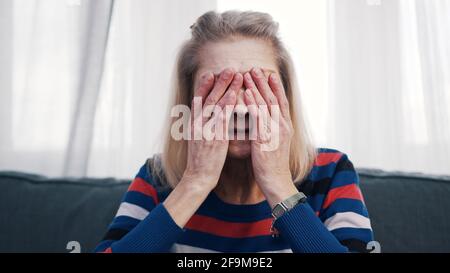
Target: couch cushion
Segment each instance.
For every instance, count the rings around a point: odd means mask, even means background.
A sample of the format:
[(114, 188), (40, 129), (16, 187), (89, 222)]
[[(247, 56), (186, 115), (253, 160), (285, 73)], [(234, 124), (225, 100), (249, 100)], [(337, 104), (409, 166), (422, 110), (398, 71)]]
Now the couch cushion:
[(102, 237), (117, 210), (123, 194), (127, 189), (129, 182), (112, 179), (48, 179), (42, 176), (11, 172), (0, 172), (0, 190), (1, 194), (0, 203), (0, 252), (69, 252), (66, 248), (68, 241), (77, 241), (81, 244), (81, 252), (91, 252)]
[(417, 174), (358, 169), (361, 185), (371, 220), (375, 238), (381, 245), (382, 252), (450, 252), (450, 177), (440, 176), (428, 176)]
[[(0, 252), (70, 252), (66, 248), (68, 241), (79, 241), (82, 252), (92, 252), (98, 242), (99, 242), (116, 212), (122, 197), (131, 181), (111, 179), (92, 179), (88, 178), (78, 179), (49, 179), (42, 176), (13, 172), (0, 172)], [(360, 169), (361, 186), (370, 215), (376, 240), (380, 242), (383, 252), (450, 252), (450, 219), (449, 215), (450, 205), (450, 177), (433, 177), (415, 174), (397, 173)]]

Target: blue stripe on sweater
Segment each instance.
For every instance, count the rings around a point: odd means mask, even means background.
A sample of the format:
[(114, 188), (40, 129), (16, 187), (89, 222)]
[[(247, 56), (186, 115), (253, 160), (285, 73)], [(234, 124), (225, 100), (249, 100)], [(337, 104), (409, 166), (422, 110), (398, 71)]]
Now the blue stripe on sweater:
[(142, 221), (128, 216), (117, 216), (119, 217), (115, 217), (112, 223), (110, 224), (109, 229), (121, 229), (130, 230), (135, 227), (135, 226), (141, 222)]
[(122, 200), (122, 202), (127, 202), (141, 207), (149, 211), (155, 207), (156, 205), (153, 198), (149, 196), (136, 191), (128, 191)]
[(310, 173), (308, 177), (311, 180), (319, 180), (327, 178), (332, 178), (335, 172), (336, 166), (338, 164), (334, 163), (330, 163), (330, 164), (322, 166), (313, 166)]
[(216, 211), (210, 210), (206, 207), (202, 207), (197, 210), (196, 214), (209, 217), (223, 221), (229, 222), (248, 223), (252, 223), (258, 221), (264, 220), (272, 217), (271, 213), (255, 215), (252, 217), (244, 218), (240, 216), (236, 215), (230, 215), (220, 214)]
[(320, 211), (321, 209), (321, 207), (324, 201), (325, 195), (321, 194), (315, 194), (317, 195), (309, 196), (307, 197), (307, 201), (308, 203), (315, 212)]
[(368, 217), (369, 217), (368, 211), (367, 210), (363, 203), (359, 200), (353, 199), (349, 199), (341, 198), (343, 199), (338, 199), (333, 202), (320, 216), (323, 222), (324, 221), (333, 216), (337, 213), (348, 212), (354, 212), (363, 216)]
[(343, 170), (335, 173), (330, 189), (332, 189), (353, 184), (358, 184), (358, 176), (357, 178), (355, 171)]
[(287, 249), (291, 247), (280, 237), (273, 238), (272, 236), (260, 236), (245, 238), (229, 238), (192, 230), (186, 229), (185, 234), (177, 243), (189, 245), (195, 247), (203, 248), (221, 252), (250, 252), (273, 251)]
[(138, 177), (143, 179), (148, 182), (150, 181), (150, 179), (149, 174), (147, 170), (147, 166), (146, 164), (148, 163), (145, 163), (139, 170), (136, 176), (134, 177)]

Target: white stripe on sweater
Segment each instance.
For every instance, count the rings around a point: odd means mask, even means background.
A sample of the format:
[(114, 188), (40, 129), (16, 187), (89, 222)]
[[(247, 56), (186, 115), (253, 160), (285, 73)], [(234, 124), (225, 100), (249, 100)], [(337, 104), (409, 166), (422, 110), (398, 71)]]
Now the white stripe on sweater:
[(334, 230), (340, 228), (360, 228), (371, 229), (371, 226), (370, 219), (359, 214), (352, 212), (345, 212), (341, 213), (337, 213), (333, 216), (327, 219), (324, 223), (328, 230)]
[(139, 206), (126, 202), (122, 202), (120, 206), (116, 215), (116, 217), (121, 216), (126, 216), (140, 220), (142, 220), (150, 213), (147, 210)]
[[(175, 243), (171, 248), (171, 252), (178, 253), (220, 253), (219, 251), (203, 248), (180, 244)], [(267, 251), (257, 252), (260, 253), (292, 253), (292, 249), (284, 249), (282, 250), (271, 251)]]

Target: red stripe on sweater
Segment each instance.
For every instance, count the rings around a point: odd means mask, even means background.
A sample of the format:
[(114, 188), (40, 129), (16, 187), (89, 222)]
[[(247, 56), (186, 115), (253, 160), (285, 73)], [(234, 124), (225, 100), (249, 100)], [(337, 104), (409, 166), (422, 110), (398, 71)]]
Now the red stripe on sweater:
[(327, 165), (331, 163), (336, 163), (341, 158), (343, 154), (338, 152), (334, 152), (336, 153), (319, 153), (316, 158), (314, 164), (316, 166), (323, 166)]
[(241, 238), (258, 236), (271, 235), (270, 229), (272, 222), (272, 218), (262, 220), (249, 223), (245, 223), (229, 222), (216, 219), (211, 217), (194, 214), (188, 222), (185, 227), (192, 230), (203, 232), (219, 236), (233, 238)]
[(346, 198), (347, 199), (355, 199), (364, 202), (362, 194), (359, 188), (356, 184), (349, 184), (351, 185), (347, 185), (335, 188), (330, 190), (327, 195), (323, 205), (323, 209), (325, 209), (331, 205), (335, 200), (340, 199)]
[(102, 252), (104, 253), (112, 253), (112, 251), (111, 247), (109, 247)]
[(158, 200), (157, 192), (155, 188), (143, 179), (139, 177), (136, 177), (131, 184), (128, 189), (128, 191), (136, 191), (153, 198), (155, 205), (159, 203)]

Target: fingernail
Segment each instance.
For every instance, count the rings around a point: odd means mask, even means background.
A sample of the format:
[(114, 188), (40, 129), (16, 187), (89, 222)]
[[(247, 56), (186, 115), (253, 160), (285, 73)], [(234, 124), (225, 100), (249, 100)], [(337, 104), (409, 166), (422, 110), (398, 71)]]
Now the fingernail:
[(227, 80), (231, 78), (233, 72), (229, 69), (226, 69), (224, 72), (223, 77), (226, 81)]
[(278, 76), (277, 78), (276, 74), (272, 73), (270, 76), (271, 79), (275, 84), (278, 80)]
[(201, 80), (209, 80), (211, 77), (211, 72), (207, 72), (203, 74), (201, 78), (203, 79)]
[(245, 79), (248, 81), (252, 80), (251, 79), (251, 77), (250, 73), (246, 72), (244, 75)]
[(234, 76), (234, 80), (237, 82), (241, 80), (242, 78), (242, 74), (240, 73), (236, 73)]
[(255, 75), (260, 76), (262, 72), (261, 71), (259, 68), (253, 68), (253, 70), (251, 71), (253, 71)]

